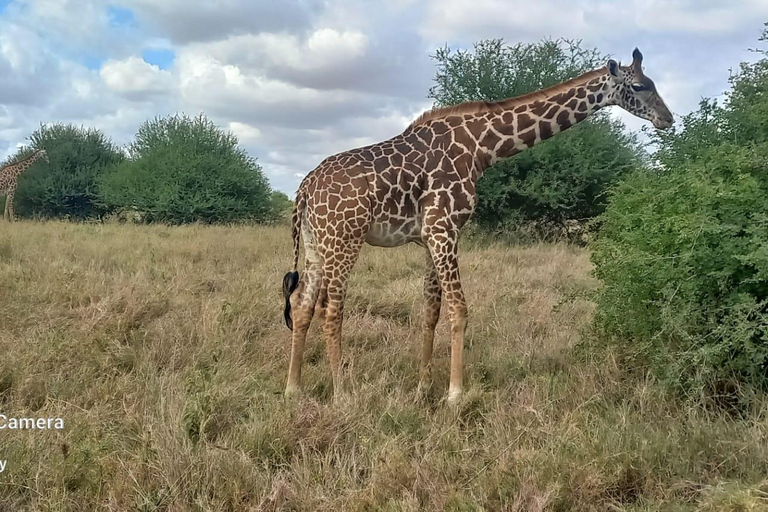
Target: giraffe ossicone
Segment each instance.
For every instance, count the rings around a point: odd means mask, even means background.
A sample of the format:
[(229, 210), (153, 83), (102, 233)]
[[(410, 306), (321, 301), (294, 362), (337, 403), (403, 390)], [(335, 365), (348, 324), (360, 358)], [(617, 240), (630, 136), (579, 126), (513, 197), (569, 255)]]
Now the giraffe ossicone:
[[(382, 142), (330, 156), (304, 178), (297, 192), (292, 221), (294, 252), (293, 270), (284, 277), (285, 320), (293, 335), (286, 389), (288, 396), (299, 390), (306, 335), (319, 300), (324, 311), (324, 327), (335, 395), (341, 391), (341, 331), (347, 280), (363, 243), (387, 248), (413, 242), (426, 248), (425, 305), (420, 386), (429, 384), (435, 330), (443, 299), (447, 302), (451, 328), (451, 362), (448, 401), (455, 404), (463, 393), (463, 350), (468, 311), (460, 279), (457, 249), (460, 229), (470, 217), (476, 205), (476, 184), (485, 169), (500, 159), (510, 157), (578, 123), (605, 106), (618, 105), (634, 115), (651, 121), (658, 130), (672, 127), (673, 116), (642, 68), (642, 54), (635, 48), (632, 63), (626, 67), (611, 59), (605, 66), (549, 88), (498, 102), (473, 102), (427, 111), (397, 136)], [(301, 240), (305, 250), (305, 271), (298, 273)]]
[(39, 149), (27, 157), (19, 161), (0, 168), (0, 195), (5, 195), (4, 220), (12, 221), (15, 220), (13, 205), (19, 175), (20, 175), (28, 169), (38, 160), (42, 158), (47, 160), (47, 155), (45, 149)]

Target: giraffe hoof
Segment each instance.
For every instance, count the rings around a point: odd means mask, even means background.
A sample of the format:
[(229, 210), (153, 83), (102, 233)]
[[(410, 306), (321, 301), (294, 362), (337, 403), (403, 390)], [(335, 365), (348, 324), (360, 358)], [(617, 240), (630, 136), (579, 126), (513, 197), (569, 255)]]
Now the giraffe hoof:
[(426, 399), (427, 396), (432, 385), (432, 381), (430, 377), (428, 376), (423, 376), (420, 379), (416, 389), (416, 400), (419, 401)]
[(461, 398), (463, 390), (460, 388), (450, 388), (448, 394), (447, 399), (447, 403), (451, 406), (457, 406)]
[(352, 399), (351, 395), (341, 388), (340, 390), (334, 392), (332, 401), (334, 405), (341, 405), (349, 403)]
[(300, 388), (297, 386), (287, 386), (284, 395), (286, 399), (290, 399), (298, 397), (300, 394)]

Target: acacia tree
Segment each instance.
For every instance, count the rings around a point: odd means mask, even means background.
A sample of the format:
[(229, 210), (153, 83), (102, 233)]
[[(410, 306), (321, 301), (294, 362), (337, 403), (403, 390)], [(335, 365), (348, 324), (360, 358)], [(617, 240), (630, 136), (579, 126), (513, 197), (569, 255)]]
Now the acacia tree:
[(28, 170), (19, 176), (18, 188), (15, 200), (16, 213), (22, 217), (67, 218), (79, 220), (102, 216), (109, 209), (97, 200), (97, 179), (108, 168), (124, 160), (124, 154), (108, 137), (98, 130), (67, 124), (41, 125), (29, 136), (30, 145), (21, 149), (7, 160), (5, 164), (24, 158), (38, 149), (45, 149), (49, 160), (39, 160)]
[(270, 185), (260, 167), (239, 145), (235, 135), (222, 130), (201, 114), (193, 118), (183, 115), (176, 115), (147, 121), (139, 129), (133, 142), (128, 146), (129, 158), (101, 179), (100, 196), (104, 203), (118, 209), (136, 210), (146, 220), (173, 223), (206, 222), (228, 222), (248, 219), (262, 221), (270, 219), (274, 211)]
[[(478, 205), (475, 217), (476, 223), (489, 228), (498, 228), (527, 221), (540, 220), (561, 223), (566, 220), (594, 217), (605, 209), (605, 191), (622, 176), (640, 165), (642, 153), (634, 137), (625, 133), (622, 124), (604, 114), (599, 113), (567, 131), (512, 158), (501, 161), (488, 169), (478, 183)], [(454, 51), (447, 47), (439, 49), (433, 57), (437, 62), (436, 84), (428, 92), (438, 106), (446, 106), (472, 100), (494, 101), (517, 96), (556, 84), (603, 65), (606, 59), (595, 49), (584, 48), (580, 42), (565, 39), (547, 40), (531, 44), (506, 45), (501, 39), (476, 42), (472, 51)]]

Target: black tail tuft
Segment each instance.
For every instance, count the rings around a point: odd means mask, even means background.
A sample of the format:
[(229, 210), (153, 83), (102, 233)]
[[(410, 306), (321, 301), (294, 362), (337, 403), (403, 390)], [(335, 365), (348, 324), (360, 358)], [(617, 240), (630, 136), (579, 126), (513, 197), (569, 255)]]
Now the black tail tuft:
[(291, 311), (290, 296), (297, 287), (299, 282), (299, 271), (293, 271), (285, 274), (283, 281), (283, 293), (285, 300), (284, 318), (287, 326), (291, 331), (293, 328), (293, 324), (291, 316)]

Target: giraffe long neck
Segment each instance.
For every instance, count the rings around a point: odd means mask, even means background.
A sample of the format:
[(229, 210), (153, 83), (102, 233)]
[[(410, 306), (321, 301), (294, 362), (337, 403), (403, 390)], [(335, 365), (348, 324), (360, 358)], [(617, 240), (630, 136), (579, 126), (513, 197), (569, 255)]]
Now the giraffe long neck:
[(489, 166), (501, 159), (512, 156), (582, 121), (601, 108), (614, 102), (609, 73), (598, 71), (589, 72), (565, 83), (541, 91), (498, 103), (496, 108), (482, 115), (478, 115), (466, 121), (463, 126), (477, 143), (475, 158), (480, 174)]
[(42, 152), (36, 152), (22, 161), (11, 164), (1, 169), (0, 170), (0, 175), (11, 177), (17, 177), (23, 172), (27, 169), (42, 156)]
[(10, 176), (16, 177), (22, 173), (28, 166), (29, 165), (23, 165), (27, 163), (25, 161), (24, 163), (20, 163), (7, 167), (7, 171)]

